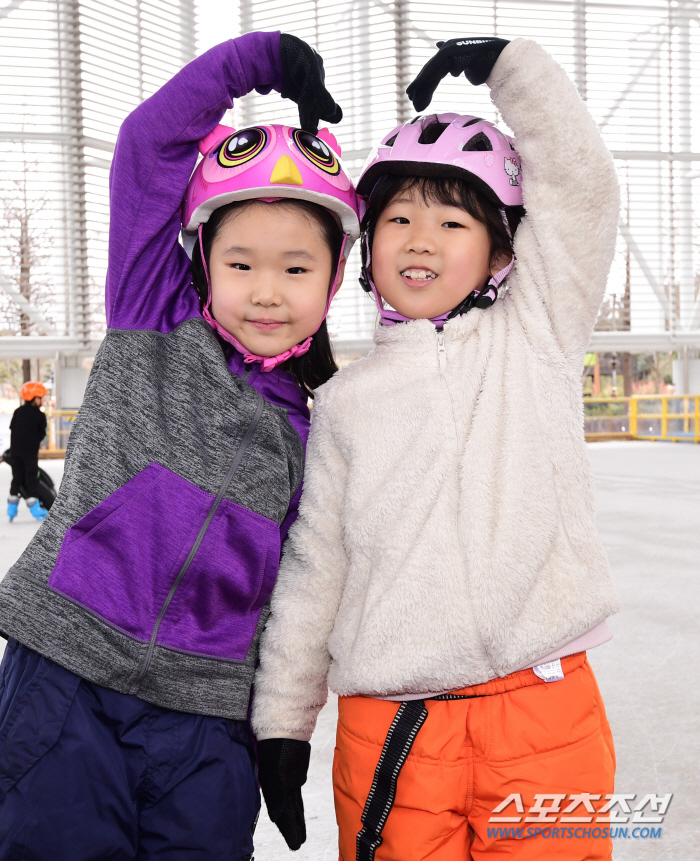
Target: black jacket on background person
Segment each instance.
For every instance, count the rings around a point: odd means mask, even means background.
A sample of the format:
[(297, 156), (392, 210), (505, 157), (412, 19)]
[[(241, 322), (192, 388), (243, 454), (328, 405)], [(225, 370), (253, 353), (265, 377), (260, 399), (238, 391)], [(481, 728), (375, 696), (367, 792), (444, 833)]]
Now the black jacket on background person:
[(40, 445), (46, 433), (47, 425), (46, 417), (42, 410), (32, 402), (26, 402), (15, 410), (10, 424), (12, 460), (12, 479), (9, 496), (15, 497), (26, 493), (29, 499), (37, 498), (39, 494), (38, 469), (38, 454)]
[(20, 455), (33, 454), (36, 458), (41, 442), (46, 434), (47, 420), (41, 409), (32, 402), (26, 402), (15, 410), (10, 424), (11, 436), (10, 446), (13, 454)]

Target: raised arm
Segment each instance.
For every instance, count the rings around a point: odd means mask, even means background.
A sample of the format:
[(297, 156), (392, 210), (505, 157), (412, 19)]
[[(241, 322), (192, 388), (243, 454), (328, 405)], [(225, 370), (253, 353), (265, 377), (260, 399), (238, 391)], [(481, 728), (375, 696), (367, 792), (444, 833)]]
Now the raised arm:
[(198, 142), (214, 129), (234, 100), (255, 89), (261, 92), (282, 88), (282, 66), (279, 33), (251, 33), (220, 44), (187, 65), (164, 86), (132, 112), (123, 123), (118, 136), (110, 178), (110, 229), (106, 299), (107, 325), (113, 328), (154, 329), (165, 333), (199, 312), (197, 295), (190, 287), (190, 263), (178, 240), (180, 228), (179, 208), (198, 155)]
[(308, 447), (304, 487), (297, 521), (290, 530), (271, 602), (271, 614), (261, 641), (260, 666), (256, 674), (252, 715), (253, 730), (260, 738), (291, 737), (303, 740), (310, 739), (319, 712), (327, 698), (326, 678), (330, 663), (328, 644), (345, 584), (348, 562), (344, 547), (341, 528), (341, 511), (346, 471), (345, 462), (335, 443), (332, 429), (324, 408), (324, 391), (317, 393)]
[(523, 296), (527, 302), (539, 297), (547, 309), (556, 338), (569, 357), (581, 364), (602, 300), (615, 247), (619, 209), (619, 190), (612, 159), (593, 120), (572, 82), (558, 63), (535, 42), (518, 39), (505, 46), (488, 79), (492, 100), (513, 132), (522, 163), (524, 205), (527, 213), (515, 237), (517, 290), (536, 292), (536, 296)]
[(515, 135), (515, 146), (522, 159), (522, 188), (526, 214), (515, 236), (516, 267), (512, 276), (513, 300), (529, 307), (536, 314), (544, 311), (563, 351), (576, 363), (582, 361), (603, 296), (615, 245), (619, 205), (619, 193), (612, 158), (575, 87), (559, 64), (537, 43), (519, 38), (511, 42), (496, 38), (460, 39), (439, 43), (438, 49), (406, 91), (419, 112), (427, 108), (442, 77), (463, 73), (474, 86), (486, 82), (491, 91), (492, 100)]

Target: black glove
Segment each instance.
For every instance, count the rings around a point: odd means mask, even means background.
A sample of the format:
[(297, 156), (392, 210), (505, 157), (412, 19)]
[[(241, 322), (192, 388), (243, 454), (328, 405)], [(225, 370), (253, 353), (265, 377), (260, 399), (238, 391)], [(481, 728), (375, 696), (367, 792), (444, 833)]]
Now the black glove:
[(280, 49), (283, 71), (283, 84), (281, 94), (283, 98), (289, 98), (298, 104), (301, 128), (314, 134), (318, 132), (318, 124), (320, 119), (330, 123), (339, 123), (342, 119), (342, 111), (324, 85), (325, 75), (322, 57), (304, 41), (292, 35), (281, 34)]
[(310, 756), (310, 743), (303, 741), (284, 738), (274, 738), (261, 741), (257, 744), (258, 766), (258, 777), (270, 819), (278, 828), (291, 850), (298, 850), (306, 839), (306, 832), (301, 788), (306, 781)]
[(406, 91), (417, 112), (423, 111), (430, 103), (435, 90), (440, 82), (448, 73), (456, 77), (463, 72), (471, 84), (480, 85), (487, 80), (500, 54), (507, 44), (507, 40), (496, 38), (459, 38), (437, 43), (438, 51), (425, 65)]

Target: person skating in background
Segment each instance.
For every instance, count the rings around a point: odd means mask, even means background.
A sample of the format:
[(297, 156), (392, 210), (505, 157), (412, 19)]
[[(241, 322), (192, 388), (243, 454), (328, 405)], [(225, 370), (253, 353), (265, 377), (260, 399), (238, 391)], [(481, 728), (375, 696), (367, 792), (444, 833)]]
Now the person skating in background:
[[(272, 818), (292, 846), (303, 829), (302, 795), (312, 732), (329, 687), (340, 696), (333, 778), (341, 861), (462, 861), (500, 857), (522, 861), (611, 859), (612, 842), (604, 827), (570, 828), (614, 790), (615, 757), (610, 727), (586, 652), (611, 638), (605, 621), (619, 605), (596, 525), (590, 464), (584, 443), (580, 371), (604, 291), (615, 247), (619, 198), (613, 162), (585, 105), (562, 68), (533, 40), (465, 39), (445, 41), (408, 90), (417, 111), (426, 109), (442, 76), (464, 72), (472, 84), (485, 83), (514, 140), (480, 117), (448, 113), (419, 118), (391, 130), (369, 157), (357, 186), (368, 205), (363, 221), (364, 284), (375, 295), (381, 319), (372, 353), (345, 368), (317, 392), (299, 519), (290, 534), (262, 641), (251, 720), (257, 736), (261, 786)], [(491, 817), (514, 817), (523, 827), (496, 828)]]
[(12, 479), (8, 501), (8, 516), (11, 523), (16, 518), (22, 487), (27, 493), (26, 501), (30, 511), (37, 521), (43, 521), (48, 513), (39, 500), (38, 463), (38, 454), (41, 443), (46, 434), (47, 424), (46, 416), (42, 410), (43, 399), (49, 392), (42, 383), (29, 381), (22, 386), (20, 394), (24, 402), (13, 414), (10, 425), (11, 434), (12, 472)]
[[(170, 861), (243, 861), (253, 856), (253, 831), (260, 805), (253, 739), (247, 722), (257, 649), (287, 530), (297, 516), (309, 422), (308, 396), (336, 371), (325, 321), (331, 301), (342, 280), (346, 253), (359, 234), (357, 197), (333, 147), (335, 139), (317, 121), (339, 122), (343, 113), (325, 88), (323, 62), (310, 46), (288, 33), (250, 33), (219, 45), (195, 59), (127, 117), (118, 133), (110, 179), (110, 227), (106, 303), (107, 326), (69, 442), (61, 489), (46, 521), (0, 584), (0, 630), (10, 637), (0, 673), (0, 861), (21, 857), (49, 861), (82, 861), (166, 858)], [(235, 100), (254, 89), (264, 94), (274, 89), (298, 103), (302, 128), (267, 124), (239, 130), (217, 125)]]

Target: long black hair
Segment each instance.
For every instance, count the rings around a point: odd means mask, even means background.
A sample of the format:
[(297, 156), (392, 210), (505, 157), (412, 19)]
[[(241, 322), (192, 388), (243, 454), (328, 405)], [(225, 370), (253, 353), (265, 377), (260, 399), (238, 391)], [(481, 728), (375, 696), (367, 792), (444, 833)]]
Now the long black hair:
[[(338, 369), (330, 342), (326, 321), (324, 320), (317, 332), (313, 335), (310, 347), (306, 354), (288, 360), (281, 367), (291, 373), (305, 392), (312, 398), (316, 388), (329, 380)], [(343, 243), (343, 231), (333, 215), (322, 207), (309, 201), (293, 199), (282, 199), (265, 205), (292, 207), (301, 211), (318, 226), (331, 254), (331, 286), (337, 270)], [(212, 245), (222, 227), (234, 211), (239, 211), (256, 203), (255, 199), (234, 202), (215, 210), (202, 229), (202, 241), (204, 257), (209, 268)], [(192, 280), (203, 308), (208, 297), (208, 286), (198, 239), (192, 253)]]
[[(501, 253), (513, 255), (513, 236), (525, 212), (522, 206), (501, 207), (468, 181), (463, 179), (420, 176), (385, 175), (378, 180), (371, 193), (367, 209), (362, 221), (362, 258), (363, 268), (367, 268), (367, 249), (371, 250), (376, 224), (383, 211), (401, 191), (417, 195), (426, 204), (432, 203), (458, 207), (486, 226), (490, 243), (490, 261), (492, 265)], [(510, 237), (500, 214), (504, 208), (510, 231)]]

